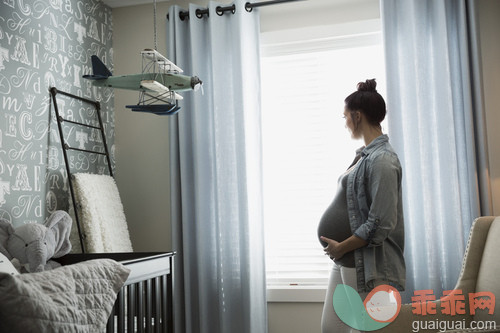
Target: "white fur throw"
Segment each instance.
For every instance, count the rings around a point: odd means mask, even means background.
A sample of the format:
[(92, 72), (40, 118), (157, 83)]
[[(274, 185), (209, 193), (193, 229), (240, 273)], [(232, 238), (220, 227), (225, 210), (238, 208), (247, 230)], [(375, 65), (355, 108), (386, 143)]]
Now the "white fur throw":
[(84, 240), (84, 244), (88, 253), (129, 252), (133, 252), (123, 207), (115, 181), (112, 176), (80, 173), (74, 174), (74, 185), (76, 200), (79, 205), (79, 214), (81, 227), (85, 236)]

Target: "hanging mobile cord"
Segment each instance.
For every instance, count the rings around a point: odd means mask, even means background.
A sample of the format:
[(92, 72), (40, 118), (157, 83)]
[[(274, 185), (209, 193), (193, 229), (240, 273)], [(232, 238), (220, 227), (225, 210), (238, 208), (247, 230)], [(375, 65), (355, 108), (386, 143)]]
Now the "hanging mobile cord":
[(154, 0), (154, 50), (158, 51), (157, 50), (157, 35), (156, 18), (156, 0)]

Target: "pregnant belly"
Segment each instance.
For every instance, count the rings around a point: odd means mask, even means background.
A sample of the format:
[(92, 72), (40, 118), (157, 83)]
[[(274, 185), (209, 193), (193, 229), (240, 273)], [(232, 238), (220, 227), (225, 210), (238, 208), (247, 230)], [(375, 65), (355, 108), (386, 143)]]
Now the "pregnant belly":
[[(323, 236), (340, 242), (346, 239), (352, 235), (349, 223), (347, 211), (347, 206), (344, 200), (338, 200), (344, 198), (337, 196), (330, 205), (324, 213), (321, 219), (317, 229), (318, 233), (318, 237)], [(327, 244), (320, 240), (320, 242), (323, 247), (327, 246)]]
[[(328, 244), (320, 239), (321, 236), (341, 242), (350, 237), (352, 234), (349, 223), (347, 211), (347, 206), (343, 199), (343, 197), (338, 198), (338, 195), (324, 213), (319, 223), (317, 231), (318, 235), (317, 235), (322, 247), (326, 247)], [(340, 265), (350, 267), (354, 267), (354, 252), (349, 252), (338, 260), (336, 258), (335, 262)]]

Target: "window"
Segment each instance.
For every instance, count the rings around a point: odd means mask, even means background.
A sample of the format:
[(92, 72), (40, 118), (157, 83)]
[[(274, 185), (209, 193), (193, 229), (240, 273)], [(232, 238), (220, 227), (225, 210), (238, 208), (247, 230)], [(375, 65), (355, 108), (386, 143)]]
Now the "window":
[(346, 34), (332, 38), (310, 39), (305, 41), (281, 43), (267, 42), (263, 37), (261, 62), (262, 90), (263, 170), (264, 184), (264, 217), (266, 241), (266, 268), (268, 289), (274, 286), (326, 286), (332, 265), (331, 260), (325, 256), (317, 236), (317, 226), (323, 213), (335, 195), (338, 178), (354, 158), (356, 149), (364, 143), (352, 140), (345, 126), (343, 115), (345, 97), (354, 91), (357, 83), (369, 78), (377, 78), (378, 90), (385, 96), (384, 86), (385, 82), (383, 50), (379, 33), (351, 35)]

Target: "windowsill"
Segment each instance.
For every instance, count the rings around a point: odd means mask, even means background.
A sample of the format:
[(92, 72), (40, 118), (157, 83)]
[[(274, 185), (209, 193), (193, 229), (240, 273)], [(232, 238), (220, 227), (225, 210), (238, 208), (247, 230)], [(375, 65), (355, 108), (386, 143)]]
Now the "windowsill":
[(325, 298), (326, 290), (326, 286), (267, 286), (267, 303), (278, 302), (305, 302), (314, 303), (318, 302), (323, 303)]

